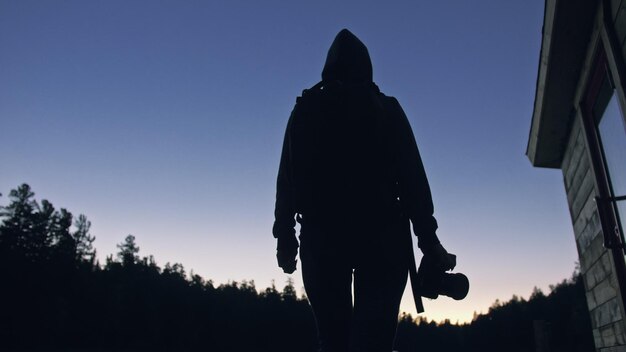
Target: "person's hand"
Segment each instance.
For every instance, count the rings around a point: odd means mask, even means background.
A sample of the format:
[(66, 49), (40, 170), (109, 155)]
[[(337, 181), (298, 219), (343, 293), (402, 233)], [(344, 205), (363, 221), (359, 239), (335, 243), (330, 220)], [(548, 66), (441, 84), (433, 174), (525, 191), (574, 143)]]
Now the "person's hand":
[(439, 243), (427, 248), (422, 249), (424, 256), (429, 256), (435, 265), (436, 267), (440, 268), (444, 271), (452, 270), (456, 265), (456, 256), (448, 253), (444, 247)]
[(297, 254), (299, 245), (295, 235), (296, 234), (279, 237), (277, 243), (277, 255), (278, 266), (283, 269), (285, 273), (289, 274), (293, 273), (296, 269), (297, 260), (296, 259)]

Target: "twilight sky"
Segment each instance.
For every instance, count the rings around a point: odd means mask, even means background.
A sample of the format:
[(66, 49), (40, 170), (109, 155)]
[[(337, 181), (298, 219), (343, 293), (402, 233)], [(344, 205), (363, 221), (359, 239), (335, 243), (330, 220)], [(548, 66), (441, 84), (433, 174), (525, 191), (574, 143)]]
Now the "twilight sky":
[[(255, 280), (258, 289), (266, 288), (274, 278), (280, 289), (288, 277), (275, 266), (275, 242), (271, 235), (275, 182), (284, 129), (297, 95), (318, 81), (328, 48), (339, 29), (348, 28), (368, 46), (374, 67), (374, 79), (385, 93), (398, 98), (411, 122), (430, 182), (443, 245), (458, 256), (457, 269), (471, 277), (470, 295), (460, 303), (446, 298), (426, 302), (427, 318), (469, 321), (474, 311), (485, 312), (495, 299), (508, 300), (514, 293), (527, 298), (535, 285), (543, 289), (570, 276), (578, 259), (560, 170), (534, 169), (524, 155), (530, 126), (539, 55), (544, 2), (540, 0), (398, 1), (384, 5), (379, 1), (204, 1), (110, 0), (16, 1), (0, 0), (0, 190), (4, 195), (23, 182), (29, 183), (39, 198), (90, 218), (100, 260), (112, 253), (127, 234), (135, 235), (143, 255), (153, 254), (160, 265), (174, 261), (215, 282)], [(407, 290), (402, 310), (415, 312)], [(302, 287), (299, 269), (293, 276), (297, 288)]]

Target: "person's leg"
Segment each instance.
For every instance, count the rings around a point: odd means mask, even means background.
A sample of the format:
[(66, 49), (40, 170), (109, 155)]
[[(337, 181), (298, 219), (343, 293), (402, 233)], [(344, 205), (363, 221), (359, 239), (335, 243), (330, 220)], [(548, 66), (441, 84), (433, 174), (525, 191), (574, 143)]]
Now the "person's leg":
[(355, 272), (355, 303), (353, 315), (353, 323), (351, 341), (351, 351), (366, 352), (391, 352), (396, 331), (399, 308), (401, 299), (406, 285), (408, 272), (404, 270), (397, 270), (383, 272), (358, 268)]
[(354, 305), (350, 352), (391, 352), (397, 326), (397, 322), (400, 303), (407, 282), (408, 268), (406, 250), (407, 237), (408, 223), (400, 222), (383, 231), (383, 236), (375, 236), (368, 238), (370, 245), (364, 251), (366, 255), (360, 257), (357, 267), (354, 271)]
[(352, 297), (351, 293), (352, 275), (352, 270), (336, 248), (324, 246), (318, 243), (311, 243), (301, 237), (301, 243), (300, 254), (303, 280), (307, 296), (315, 317), (321, 352), (348, 352), (352, 312)]

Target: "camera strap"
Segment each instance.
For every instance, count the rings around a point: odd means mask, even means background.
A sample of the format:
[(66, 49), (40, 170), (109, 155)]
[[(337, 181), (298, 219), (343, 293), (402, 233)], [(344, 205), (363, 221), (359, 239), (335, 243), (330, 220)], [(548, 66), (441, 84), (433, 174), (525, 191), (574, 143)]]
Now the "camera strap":
[(424, 309), (421, 292), (419, 283), (418, 274), (416, 263), (416, 259), (413, 244), (413, 236), (410, 231), (408, 233), (411, 238), (410, 239), (411, 243), (410, 248), (409, 265), (409, 274), (414, 302), (415, 304), (417, 313), (423, 313)]

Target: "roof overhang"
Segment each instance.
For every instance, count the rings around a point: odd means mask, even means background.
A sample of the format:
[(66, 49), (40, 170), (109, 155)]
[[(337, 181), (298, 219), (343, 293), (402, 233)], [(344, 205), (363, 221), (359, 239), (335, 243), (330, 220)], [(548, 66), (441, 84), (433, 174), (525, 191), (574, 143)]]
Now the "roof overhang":
[(541, 48), (533, 114), (530, 132), (526, 154), (533, 165), (539, 167), (560, 168), (567, 142), (568, 135), (574, 115), (575, 107), (574, 99), (578, 82), (592, 31), (593, 22), (598, 6), (599, 1), (581, 0), (546, 0), (545, 5), (544, 19)]

